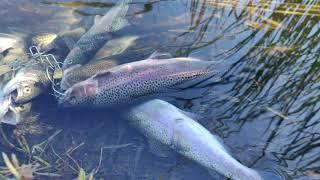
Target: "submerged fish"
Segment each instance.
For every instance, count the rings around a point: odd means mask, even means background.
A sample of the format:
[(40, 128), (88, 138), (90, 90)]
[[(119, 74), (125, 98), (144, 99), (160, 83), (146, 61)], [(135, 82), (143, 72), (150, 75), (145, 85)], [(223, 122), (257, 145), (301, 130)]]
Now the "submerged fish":
[[(136, 100), (147, 97), (166, 97), (195, 98), (189, 93), (195, 89), (203, 89), (203, 87), (212, 81), (217, 73), (214, 63), (191, 58), (178, 58), (162, 59), (166, 58), (167, 54), (154, 54), (148, 59), (120, 65), (100, 73), (84, 81), (77, 83), (66, 91), (64, 96), (60, 100), (60, 105), (67, 107), (73, 106), (94, 107), (102, 107), (125, 103), (129, 103)], [(198, 97), (200, 91), (195, 91)]]
[(109, 33), (119, 30), (128, 25), (128, 23), (125, 17), (129, 8), (128, 2), (129, 3), (133, 0), (123, 0), (112, 8), (102, 17), (96, 17), (94, 25), (78, 40), (75, 46), (65, 59), (63, 66), (63, 69), (66, 69), (74, 65), (78, 64), (82, 65), (85, 64), (93, 58), (100, 48), (104, 46), (107, 41), (111, 39), (111, 34)]
[(108, 58), (106, 57), (117, 55), (122, 53), (129, 48), (133, 46), (134, 46), (135, 42), (139, 37), (137, 36), (123, 36), (123, 37), (112, 39), (105, 44), (96, 54), (94, 58), (94, 59), (98, 60)]
[(41, 49), (51, 49), (54, 48), (49, 46), (51, 46), (53, 41), (58, 37), (58, 35), (53, 33), (44, 33), (40, 34), (32, 38), (32, 44), (35, 45)]
[[(19, 34), (8, 34), (0, 33), (0, 65), (10, 63), (18, 59), (20, 61), (24, 61), (27, 59), (27, 55), (24, 50), (25, 50), (25, 35)], [(1, 70), (0, 72), (0, 76), (2, 74)]]
[(63, 76), (60, 82), (60, 87), (62, 90), (66, 90), (72, 86), (77, 83), (85, 80), (93, 76), (99, 72), (101, 72), (107, 69), (109, 69), (116, 66), (117, 64), (116, 62), (109, 59), (110, 60), (103, 60), (92, 63), (86, 65), (80, 66), (82, 65), (75, 65), (67, 69), (63, 72)]
[(230, 155), (223, 144), (221, 142), (218, 137), (212, 134), (205, 128), (197, 122), (186, 115), (187, 113), (164, 101), (156, 99), (132, 106), (128, 111), (123, 113), (126, 119), (148, 138), (150, 145), (158, 145), (156, 144), (164, 145), (170, 148), (188, 158), (196, 162), (209, 170), (209, 172), (216, 171), (231, 179), (240, 180), (279, 180), (283, 178), (271, 172), (264, 172), (255, 170), (247, 167), (239, 162)]
[[(39, 95), (49, 87), (51, 81), (49, 79), (47, 75), (46, 68), (47, 65), (45, 63), (41, 63), (35, 64), (35, 60), (31, 60), (29, 65), (28, 65), (20, 70), (18, 72), (13, 79), (12, 79), (4, 86), (3, 90), (4, 96), (11, 96), (14, 102), (17, 103), (26, 103), (30, 101)], [(52, 72), (51, 74), (48, 75), (52, 75)]]
[(42, 33), (38, 34), (31, 39), (32, 43), (32, 45), (36, 46), (43, 52), (48, 52), (52, 50), (58, 50), (58, 51), (63, 48), (67, 48), (68, 53), (75, 45), (77, 40), (81, 38), (81, 36), (85, 33), (85, 29), (83, 28), (77, 28), (70, 30), (61, 32), (57, 34), (53, 33)]
[(12, 48), (21, 47), (19, 46), (23, 45), (22, 39), (18, 36), (8, 34), (0, 33), (0, 53), (4, 52), (4, 51), (9, 49)]
[[(47, 73), (46, 68), (51, 65), (46, 62), (47, 61), (40, 62), (39, 59), (37, 60), (28, 57), (27, 60), (19, 60), (18, 62), (24, 65), (15, 75), (4, 87), (4, 92), (6, 96), (11, 95), (15, 103), (25, 103), (30, 101), (41, 94), (49, 88), (51, 84), (49, 77), (52, 78), (54, 73), (52, 72)], [(33, 41), (34, 45), (41, 47), (44, 52), (52, 50), (58, 51), (60, 55), (66, 54), (65, 51), (69, 52), (69, 51), (75, 43), (72, 43), (73, 40), (80, 38), (84, 31), (84, 29), (80, 28), (76, 28), (76, 29), (69, 31), (62, 32), (57, 35), (53, 34), (41, 34), (34, 36)]]

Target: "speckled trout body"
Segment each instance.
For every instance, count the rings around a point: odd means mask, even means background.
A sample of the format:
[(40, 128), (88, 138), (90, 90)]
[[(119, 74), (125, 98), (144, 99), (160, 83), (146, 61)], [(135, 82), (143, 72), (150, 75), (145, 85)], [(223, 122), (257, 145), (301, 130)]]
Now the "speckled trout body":
[(119, 30), (128, 25), (128, 23), (125, 17), (129, 8), (128, 2), (129, 3), (133, 0), (123, 0), (114, 7), (112, 8), (102, 17), (96, 17), (94, 25), (79, 39), (75, 46), (66, 57), (64, 62), (63, 69), (66, 69), (74, 65), (78, 64), (83, 65), (89, 62), (95, 55), (99, 50), (101, 48), (105, 45), (107, 41), (112, 39), (110, 32), (113, 32)]
[(75, 65), (65, 70), (64, 75), (60, 83), (60, 88), (63, 90), (65, 90), (71, 87), (75, 84), (79, 82), (83, 81), (93, 76), (99, 72), (104, 71), (107, 69), (114, 67), (117, 65), (115, 61), (112, 61), (111, 59), (109, 60), (103, 60), (89, 64), (83, 66), (79, 65)]
[[(217, 71), (214, 67), (214, 63), (191, 58), (172, 58), (170, 59), (149, 59), (120, 65), (98, 74), (82, 82), (77, 83), (65, 92), (65, 96), (60, 99), (60, 104), (65, 107), (79, 106), (86, 107), (105, 107), (119, 104), (128, 103), (148, 97), (159, 96), (172, 96), (181, 95), (184, 90), (194, 86), (215, 76)], [(188, 96), (188, 92), (183, 95)]]
[(155, 140), (162, 144), (167, 146), (201, 165), (211, 171), (216, 171), (231, 179), (242, 180), (279, 180), (281, 178), (271, 173), (265, 172), (263, 174), (242, 164), (232, 157), (218, 138), (212, 134), (205, 128), (197, 122), (186, 115), (179, 109), (172, 105), (162, 100), (156, 99), (132, 106), (129, 110), (124, 112), (124, 116), (149, 140)]

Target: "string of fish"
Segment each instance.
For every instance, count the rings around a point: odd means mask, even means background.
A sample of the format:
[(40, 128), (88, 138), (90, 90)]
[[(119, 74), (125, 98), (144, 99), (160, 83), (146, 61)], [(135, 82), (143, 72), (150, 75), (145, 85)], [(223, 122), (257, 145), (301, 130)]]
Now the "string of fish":
[(31, 57), (31, 58), (35, 60), (35, 63), (25, 62), (27, 63), (21, 63), (17, 60), (13, 62), (10, 66), (12, 71), (16, 71), (24, 67), (29, 66), (33, 66), (41, 63), (46, 65), (45, 69), (47, 78), (51, 83), (54, 93), (53, 95), (58, 98), (64, 95), (64, 94), (58, 91), (56, 87), (59, 86), (59, 82), (56, 80), (61, 78), (62, 74), (62, 67), (63, 63), (57, 61), (57, 60), (53, 54), (45, 54), (41, 52), (37, 46), (30, 46), (29, 49), (29, 53), (28, 53)]

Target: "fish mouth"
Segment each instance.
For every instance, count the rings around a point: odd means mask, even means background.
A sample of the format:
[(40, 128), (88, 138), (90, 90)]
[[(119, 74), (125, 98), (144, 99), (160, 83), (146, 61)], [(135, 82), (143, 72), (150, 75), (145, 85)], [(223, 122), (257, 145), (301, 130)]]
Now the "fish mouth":
[(12, 110), (12, 108), (9, 108), (8, 110), (0, 119), (1, 122), (4, 123), (12, 125), (17, 125), (21, 120), (21, 116), (17, 113)]
[(29, 88), (33, 90), (33, 92), (36, 92), (36, 90), (39, 90), (33, 85), (37, 82), (32, 79), (25, 79), (27, 78), (22, 79), (18, 78), (15, 78), (11, 80), (4, 86), (3, 91), (3, 95), (6, 96), (10, 96), (15, 103), (26, 103), (30, 101), (39, 94), (27, 94), (29, 95), (24, 94), (24, 87), (31, 87)]
[[(12, 125), (17, 125), (21, 120), (21, 115), (19, 111), (17, 109), (13, 103), (12, 105), (12, 97), (7, 97), (10, 99), (7, 99), (0, 103), (1, 108), (0, 117), (0, 122)], [(8, 102), (3, 102), (6, 101)]]
[(10, 96), (11, 94), (11, 97), (15, 103), (17, 101), (19, 96), (19, 92), (18, 89), (13, 89), (15, 90), (11, 91)]
[(19, 86), (18, 88), (17, 84), (14, 84), (9, 82), (4, 88), (3, 90), (4, 96), (10, 96), (12, 100), (16, 103), (20, 103), (19, 100), (22, 95), (20, 89), (19, 91)]

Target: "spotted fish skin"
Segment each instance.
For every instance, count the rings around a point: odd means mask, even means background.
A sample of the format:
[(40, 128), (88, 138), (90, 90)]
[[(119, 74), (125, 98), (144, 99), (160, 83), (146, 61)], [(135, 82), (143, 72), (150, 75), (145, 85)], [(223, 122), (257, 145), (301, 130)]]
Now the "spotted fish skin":
[(120, 104), (133, 102), (141, 98), (157, 96), (170, 96), (196, 85), (201, 82), (216, 76), (216, 71), (214, 67), (214, 63), (191, 58), (172, 58), (170, 59), (150, 59), (124, 64), (100, 73), (82, 82), (76, 84), (70, 88), (65, 92), (65, 96), (60, 99), (60, 105), (67, 107), (77, 106), (90, 107), (105, 107)]
[(63, 66), (63, 70), (69, 68), (74, 65), (78, 64), (83, 65), (85, 64), (92, 59), (97, 51), (102, 47), (103, 47), (106, 42), (112, 38), (110, 34), (108, 33), (99, 33), (101, 34), (96, 34), (89, 37), (88, 36), (84, 37), (83, 37), (77, 42), (75, 46), (69, 53), (65, 59)]
[(245, 166), (231, 156), (218, 137), (212, 134), (203, 126), (182, 112), (181, 110), (167, 102), (157, 99), (153, 99), (130, 107), (123, 112), (119, 113), (144, 135), (151, 142), (158, 142), (165, 146), (166, 146), (199, 164), (209, 170), (209, 172), (215, 171), (231, 179), (238, 180), (282, 180), (282, 178), (275, 173), (258, 171)]
[(110, 59), (106, 60), (103, 60), (85, 65), (83, 66), (79, 65), (75, 65), (65, 70), (64, 75), (61, 81), (60, 82), (60, 87), (62, 90), (66, 90), (72, 86), (77, 83), (85, 80), (93, 76), (99, 72), (109, 69), (116, 66), (117, 64), (116, 62)]
[(78, 64), (83, 65), (89, 62), (95, 55), (99, 50), (101, 48), (106, 44), (106, 42), (112, 38), (112, 36), (110, 33), (121, 29), (128, 24), (125, 18), (127, 12), (129, 7), (128, 3), (129, 3), (133, 0), (122, 0), (118, 5), (109, 10), (104, 16), (100, 18), (96, 18), (94, 25), (79, 39), (75, 46), (67, 56), (64, 62), (63, 69), (67, 69), (74, 65)]

